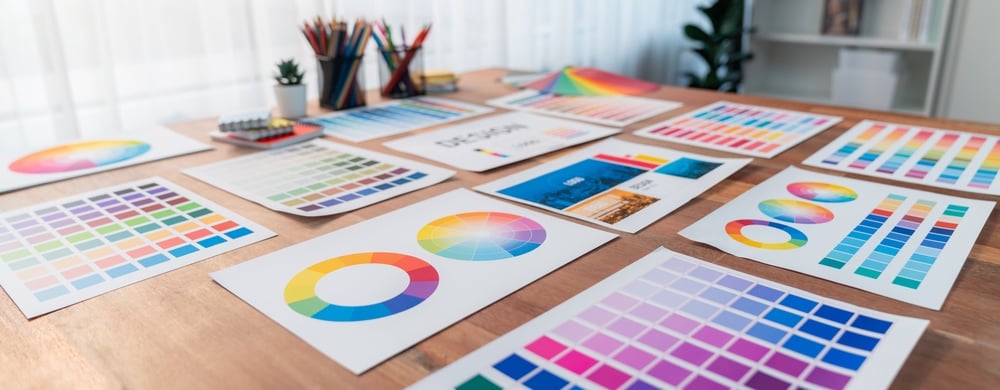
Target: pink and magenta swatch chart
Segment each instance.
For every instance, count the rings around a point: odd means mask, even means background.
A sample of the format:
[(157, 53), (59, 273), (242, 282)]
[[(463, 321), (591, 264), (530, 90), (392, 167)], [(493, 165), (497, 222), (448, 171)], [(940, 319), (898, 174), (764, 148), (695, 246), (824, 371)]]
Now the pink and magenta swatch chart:
[(997, 178), (1000, 167), (1000, 137), (957, 131), (865, 120), (857, 124), (837, 139), (805, 160), (804, 164), (830, 169), (956, 190), (995, 195), (1000, 195), (1000, 182)]
[(512, 388), (551, 389), (569, 388), (648, 389), (673, 388), (708, 389), (752, 388), (761, 389), (813, 388), (834, 389), (870, 389), (887, 388), (926, 327), (927, 321), (869, 310), (758, 278), (660, 248), (555, 308), (415, 384), (413, 389), (489, 389)]
[(544, 93), (526, 90), (488, 101), (488, 104), (513, 110), (520, 110), (617, 127), (623, 127), (631, 124), (680, 107), (681, 103), (671, 101), (630, 96), (569, 96)]
[(994, 207), (994, 202), (975, 200), (821, 174), (788, 167), (679, 232), (684, 237), (711, 245), (732, 254), (829, 280), (931, 309), (940, 310), (956, 278)]
[(720, 101), (666, 121), (638, 130), (634, 134), (649, 138), (692, 145), (707, 148), (753, 156), (770, 158), (840, 122), (843, 118), (816, 114)]
[(4, 289), (28, 318), (38, 316), (150, 277), (271, 237), (274, 233), (179, 186), (161, 178), (154, 177), (113, 187), (0, 214), (0, 281)]
[(326, 115), (301, 119), (301, 122), (322, 126), (326, 134), (351, 141), (359, 142), (450, 122), (476, 116), (493, 111), (492, 108), (445, 99), (424, 97), (394, 100), (371, 106), (339, 111)]

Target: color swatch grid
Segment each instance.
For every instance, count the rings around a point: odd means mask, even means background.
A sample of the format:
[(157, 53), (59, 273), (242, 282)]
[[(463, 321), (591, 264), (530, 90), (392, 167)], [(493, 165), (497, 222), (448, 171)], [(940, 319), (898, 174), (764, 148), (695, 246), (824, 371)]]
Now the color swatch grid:
[(1000, 195), (1000, 182), (997, 178), (1000, 167), (1000, 137), (971, 133), (865, 120), (857, 124), (837, 139), (805, 160), (804, 164), (847, 172), (857, 173), (944, 188), (985, 194)]
[(316, 140), (271, 151), (262, 152), (184, 170), (184, 173), (275, 210), (303, 216), (323, 216), (346, 212), (443, 181), (455, 172), (408, 160), (322, 140)]
[(301, 119), (301, 122), (322, 126), (326, 134), (357, 142), (388, 136), (476, 116), (493, 111), (492, 108), (439, 98), (417, 97), (408, 99), (393, 100), (377, 105), (340, 111), (326, 115)]
[(694, 111), (636, 131), (634, 134), (645, 137), (753, 156), (770, 158), (840, 122), (843, 118), (803, 112), (792, 111), (720, 101)]
[(522, 110), (611, 126), (623, 127), (654, 116), (680, 107), (681, 103), (665, 100), (644, 98), (632, 96), (567, 96), (544, 93), (528, 90), (487, 101), (488, 104), (514, 110)]
[(415, 389), (429, 388), (486, 389), (525, 387), (534, 389), (583, 388), (646, 389), (669, 388), (716, 389), (742, 388), (781, 389), (796, 387), (835, 389), (854, 388), (863, 389), (887, 387), (926, 327), (927, 321), (872, 311), (731, 270), (660, 248), (568, 301), (414, 385)]
[(247, 220), (164, 179), (154, 177), (148, 179), (5, 213), (0, 216), (0, 258), (5, 266), (0, 269), (0, 281), (7, 292), (29, 319), (127, 285), (272, 236), (272, 232)]
[(819, 174), (789, 168), (747, 192), (680, 232), (681, 236), (713, 245), (730, 253), (827, 279), (910, 303), (939, 310), (994, 206), (994, 202), (979, 201)]

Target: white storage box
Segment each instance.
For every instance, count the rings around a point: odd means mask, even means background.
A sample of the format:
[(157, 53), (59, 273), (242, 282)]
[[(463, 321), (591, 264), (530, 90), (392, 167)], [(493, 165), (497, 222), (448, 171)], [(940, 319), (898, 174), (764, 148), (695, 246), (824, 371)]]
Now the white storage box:
[(845, 69), (834, 69), (832, 76), (832, 99), (835, 104), (877, 110), (889, 110), (893, 103), (898, 77), (895, 73), (865, 70)]
[(900, 60), (900, 53), (895, 51), (887, 51), (864, 49), (859, 49), (841, 48), (838, 56), (840, 69), (849, 70), (863, 70), (892, 73), (894, 74), (899, 72)]

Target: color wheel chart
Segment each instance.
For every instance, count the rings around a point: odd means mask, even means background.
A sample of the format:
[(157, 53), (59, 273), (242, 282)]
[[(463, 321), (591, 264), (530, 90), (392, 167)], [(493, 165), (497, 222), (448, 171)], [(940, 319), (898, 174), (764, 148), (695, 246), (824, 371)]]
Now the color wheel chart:
[(4, 167), (0, 172), (0, 193), (46, 183), (180, 155), (212, 149), (208, 146), (165, 128), (152, 128), (117, 138), (79, 140), (16, 156), (0, 156), (0, 166)]
[(732, 254), (829, 280), (927, 308), (940, 310), (954, 282), (996, 203), (968, 199), (832, 176), (791, 168), (787, 168), (681, 231), (682, 236), (714, 246)]
[(463, 189), (458, 189), (214, 273), (212, 277), (222, 286), (355, 374), (360, 374), (411, 346), (611, 240), (615, 235), (531, 211)]
[(393, 100), (373, 106), (339, 111), (326, 115), (301, 119), (300, 122), (322, 126), (326, 134), (355, 142), (359, 142), (392, 135), (472, 117), (494, 111), (492, 108), (439, 98), (418, 97), (407, 99)]
[(453, 175), (452, 171), (392, 156), (322, 140), (308, 142), (270, 151), (262, 152), (184, 170), (186, 174), (274, 210), (305, 216), (325, 216), (353, 210), (446, 180)]
[(840, 122), (843, 118), (837, 117), (720, 101), (674, 118), (636, 131), (634, 134), (649, 138), (686, 144), (729, 152), (759, 157), (770, 158)]
[(681, 107), (681, 103), (671, 101), (630, 96), (568, 96), (542, 93), (535, 91), (526, 90), (492, 100), (487, 101), (488, 104), (513, 110), (519, 110), (555, 116), (610, 126), (623, 127), (668, 111)]
[(996, 195), (1000, 195), (1000, 182), (997, 178), (1000, 167), (1000, 137), (964, 132), (866, 120), (857, 124), (837, 139), (805, 160), (804, 164), (841, 171), (879, 177), (955, 190)]
[(415, 384), (411, 389), (590, 388), (654, 389), (665, 388), (715, 389), (744, 388), (771, 389), (799, 388), (866, 389), (887, 388), (927, 326), (928, 321), (869, 310), (762, 279), (660, 248), (549, 311)]
[(6, 212), (0, 216), (0, 258), (4, 265), (0, 270), (0, 280), (5, 290), (29, 319), (177, 268), (271, 237), (275, 234), (179, 186), (161, 178), (153, 177), (141, 181), (120, 185), (27, 208)]

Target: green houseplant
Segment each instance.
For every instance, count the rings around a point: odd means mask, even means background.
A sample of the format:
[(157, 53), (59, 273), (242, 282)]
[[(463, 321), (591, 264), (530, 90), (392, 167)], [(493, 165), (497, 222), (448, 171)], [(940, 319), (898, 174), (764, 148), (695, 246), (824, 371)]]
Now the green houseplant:
[(279, 113), (282, 117), (289, 118), (297, 118), (304, 117), (306, 113), (306, 97), (307, 87), (303, 83), (304, 71), (300, 70), (298, 63), (292, 58), (279, 61), (276, 65), (277, 71), (273, 76), (277, 83), (274, 87), (274, 91)]
[(705, 62), (707, 69), (703, 76), (689, 71), (684, 73), (689, 79), (688, 86), (692, 87), (732, 92), (737, 91), (742, 80), (742, 63), (753, 58), (753, 53), (742, 51), (742, 36), (751, 31), (743, 27), (744, 0), (716, 0), (711, 6), (699, 6), (698, 10), (710, 20), (711, 32), (693, 24), (686, 24), (683, 29), (685, 35), (697, 44), (693, 51)]

